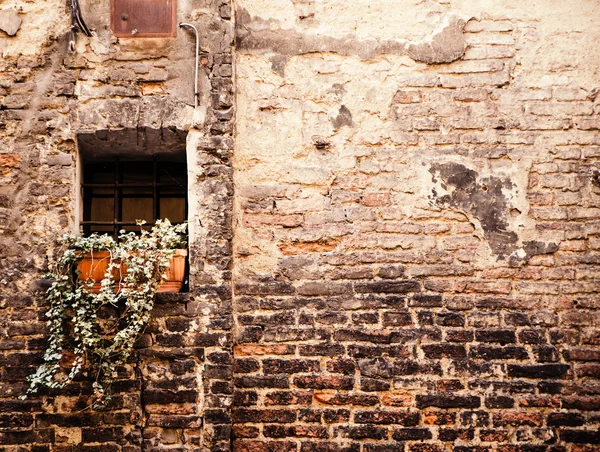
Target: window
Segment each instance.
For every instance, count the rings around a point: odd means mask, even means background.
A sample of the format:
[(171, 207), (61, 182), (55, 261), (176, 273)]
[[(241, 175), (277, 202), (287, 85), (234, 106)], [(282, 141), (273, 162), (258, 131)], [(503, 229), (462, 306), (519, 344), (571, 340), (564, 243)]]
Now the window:
[(83, 134), (78, 136), (81, 193), (80, 212), (80, 224), (84, 234), (99, 233), (107, 233), (116, 238), (121, 229), (128, 231), (139, 231), (136, 220), (145, 220), (148, 228), (152, 226), (156, 220), (168, 218), (173, 223), (180, 223), (187, 220), (188, 203), (187, 199), (188, 183), (185, 146), (187, 133), (181, 131), (168, 129), (142, 129), (140, 130), (100, 131), (90, 134)]
[(186, 220), (187, 204), (186, 199), (187, 183), (186, 162), (167, 161), (156, 155), (151, 161), (122, 161), (117, 157), (109, 162), (84, 163), (83, 174), (83, 233), (88, 235), (94, 232), (111, 234), (116, 238), (119, 230), (139, 230), (135, 220), (145, 220), (148, 226), (152, 225), (156, 219), (168, 218), (172, 223), (179, 223)]

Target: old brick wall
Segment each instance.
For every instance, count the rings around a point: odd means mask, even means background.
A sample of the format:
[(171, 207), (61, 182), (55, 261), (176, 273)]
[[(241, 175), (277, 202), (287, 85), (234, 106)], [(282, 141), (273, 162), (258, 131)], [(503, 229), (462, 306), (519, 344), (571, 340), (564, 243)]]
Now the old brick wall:
[[(600, 417), (597, 278), (599, 188), (590, 182), (590, 171), (599, 167), (597, 7), (596, 0), (520, 2), (503, 0), (490, 4), (453, 0), (277, 1), (237, 0), (233, 9), (227, 1), (179, 0), (178, 20), (197, 24), (201, 35), (200, 109), (193, 113), (193, 38), (183, 30), (173, 39), (114, 39), (108, 27), (108, 0), (81, 0), (84, 16), (96, 35), (78, 38), (75, 53), (68, 52), (69, 2), (16, 0), (0, 6), (0, 352), (0, 452), (179, 450), (412, 452), (417, 451), (586, 452), (598, 450)], [(23, 401), (18, 398), (44, 347), (43, 272), (59, 233), (77, 229), (77, 136), (113, 137), (112, 131), (132, 133), (143, 140), (161, 131), (185, 136), (190, 175), (190, 294), (160, 298), (135, 360), (122, 372), (113, 409), (99, 414), (86, 410), (89, 383)]]
[[(231, 244), (232, 179), (231, 163), (233, 102), (232, 63), (233, 26), (229, 1), (179, 0), (176, 21), (193, 23), (200, 30), (200, 108), (194, 113), (194, 37), (188, 30), (177, 30), (177, 38), (115, 39), (109, 28), (110, 0), (81, 0), (83, 16), (94, 35), (90, 38), (78, 34), (74, 52), (69, 52), (70, 1), (59, 0), (39, 1), (18, 0), (0, 5), (0, 233), (0, 450), (4, 452), (81, 451), (228, 450), (230, 434), (228, 411), (231, 394)], [(126, 139), (134, 148), (168, 146), (168, 139), (178, 140), (186, 148), (189, 172), (190, 238), (190, 293), (159, 297), (153, 318), (130, 365), (124, 368), (115, 387), (115, 402), (107, 412), (89, 411), (90, 382), (85, 379), (69, 388), (20, 401), (19, 397), (27, 387), (25, 380), (41, 359), (45, 345), (44, 291), (48, 283), (41, 279), (60, 233), (79, 230), (78, 139), (97, 145), (112, 142), (123, 148)]]
[(237, 106), (235, 154), (235, 288), (234, 451), (503, 451), (598, 451), (600, 418), (598, 277), (599, 189), (590, 182), (589, 171), (599, 165), (598, 30), (593, 21), (600, 11), (597, 1), (557, 2), (368, 1), (236, 1), (236, 80)]

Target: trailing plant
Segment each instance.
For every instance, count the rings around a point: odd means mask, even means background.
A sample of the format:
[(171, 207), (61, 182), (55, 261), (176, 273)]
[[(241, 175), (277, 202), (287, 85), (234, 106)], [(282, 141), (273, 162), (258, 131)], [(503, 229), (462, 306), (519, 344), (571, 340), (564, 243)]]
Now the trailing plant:
[[(38, 392), (42, 387), (53, 388), (63, 388), (85, 371), (94, 378), (93, 384), (92, 407), (101, 408), (107, 405), (111, 398), (111, 386), (117, 375), (118, 367), (126, 363), (132, 352), (135, 343), (147, 325), (159, 285), (177, 249), (186, 246), (186, 224), (173, 225), (167, 220), (158, 220), (150, 231), (141, 228), (141, 233), (120, 231), (118, 242), (109, 236), (93, 234), (88, 237), (65, 235), (60, 239), (61, 249), (49, 275), (54, 281), (47, 292), (46, 298), (50, 308), (48, 312), (49, 341), (42, 364), (29, 378), (30, 386), (25, 396)], [(97, 294), (92, 292), (93, 281), (80, 279), (77, 269), (78, 261), (84, 252), (108, 251), (110, 255), (108, 265)], [(121, 315), (113, 318), (102, 316), (102, 310), (112, 306), (117, 308)]]

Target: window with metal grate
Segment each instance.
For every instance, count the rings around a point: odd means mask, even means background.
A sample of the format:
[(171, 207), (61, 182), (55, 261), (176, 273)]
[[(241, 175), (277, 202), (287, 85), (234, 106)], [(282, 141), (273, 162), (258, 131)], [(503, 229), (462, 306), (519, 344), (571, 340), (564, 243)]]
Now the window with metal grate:
[(173, 223), (179, 223), (187, 220), (187, 170), (185, 161), (170, 161), (155, 155), (151, 160), (126, 161), (116, 157), (109, 161), (83, 162), (83, 218), (82, 225), (84, 234), (88, 235), (95, 232), (112, 234), (116, 239), (119, 230), (140, 230), (136, 224), (137, 220), (145, 220), (148, 227), (152, 226), (156, 220), (168, 218)]

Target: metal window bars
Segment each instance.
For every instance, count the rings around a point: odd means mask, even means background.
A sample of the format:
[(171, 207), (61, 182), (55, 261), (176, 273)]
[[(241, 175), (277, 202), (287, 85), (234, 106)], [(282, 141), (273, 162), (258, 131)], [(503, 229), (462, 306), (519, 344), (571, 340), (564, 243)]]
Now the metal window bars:
[[(122, 161), (116, 156), (113, 161), (84, 163), (84, 171), (82, 187), (83, 193), (83, 219), (81, 223), (85, 236), (95, 232), (112, 234), (116, 240), (120, 229), (137, 230), (137, 219), (145, 220), (148, 227), (152, 226), (157, 219), (164, 218), (166, 213), (172, 214), (171, 223), (179, 223), (187, 220), (187, 172), (185, 163), (159, 161), (156, 156), (150, 161)], [(132, 201), (127, 200), (147, 200), (146, 202)]]

